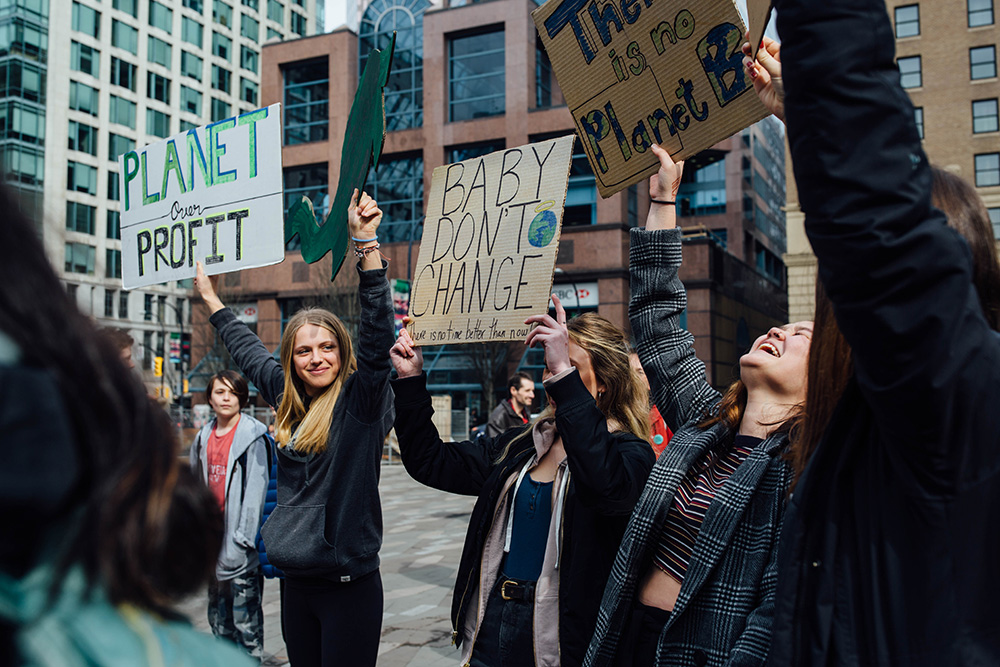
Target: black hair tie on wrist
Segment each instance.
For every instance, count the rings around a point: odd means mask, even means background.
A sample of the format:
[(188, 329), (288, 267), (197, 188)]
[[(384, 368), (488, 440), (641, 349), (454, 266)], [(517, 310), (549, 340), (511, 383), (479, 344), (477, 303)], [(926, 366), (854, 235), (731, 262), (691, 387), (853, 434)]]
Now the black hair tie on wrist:
[(674, 205), (677, 203), (674, 201), (661, 200), (655, 199), (650, 199), (651, 203), (666, 205)]

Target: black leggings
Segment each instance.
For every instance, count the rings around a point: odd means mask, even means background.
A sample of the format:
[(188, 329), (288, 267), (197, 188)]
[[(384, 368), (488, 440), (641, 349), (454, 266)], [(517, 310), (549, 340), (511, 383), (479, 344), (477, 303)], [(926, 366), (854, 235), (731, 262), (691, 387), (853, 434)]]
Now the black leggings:
[(290, 663), (294, 667), (375, 667), (378, 651), (383, 609), (383, 592), (380, 572), (377, 570), (352, 582), (344, 583), (315, 579), (285, 578), (281, 611), (282, 628)]

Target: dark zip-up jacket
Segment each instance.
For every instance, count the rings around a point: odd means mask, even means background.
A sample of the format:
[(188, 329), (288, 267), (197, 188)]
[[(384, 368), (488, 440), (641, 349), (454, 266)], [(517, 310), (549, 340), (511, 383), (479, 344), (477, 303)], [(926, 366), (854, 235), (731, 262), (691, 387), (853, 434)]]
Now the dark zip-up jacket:
[(1000, 593), (1000, 530), (1000, 337), (988, 327), (973, 287), (969, 247), (930, 204), (932, 179), (916, 128), (912, 104), (900, 86), (891, 27), (883, 0), (796, 0), (777, 3), (778, 28), (782, 36), (788, 135), (806, 229), (819, 263), (819, 274), (853, 354), (856, 373), (789, 504), (780, 547), (777, 604), (770, 664), (797, 667), (812, 665), (1000, 665), (1000, 628), (996, 608)]
[[(629, 517), (655, 459), (649, 443), (627, 432), (608, 433), (606, 420), (576, 372), (546, 387), (557, 404), (556, 426), (563, 439), (571, 475), (566, 495), (559, 580), (559, 631), (561, 666), (580, 665), (593, 632), (603, 589)], [(512, 429), (494, 439), (485, 438), (477, 442), (443, 443), (432, 423), (431, 397), (426, 388), (426, 375), (393, 380), (401, 456), (408, 473), (419, 482), (444, 491), (478, 497), (472, 513), (459, 568), (452, 608), (452, 623), (458, 639), (467, 614), (477, 612), (473, 591), (479, 580), (482, 552), (505, 481), (536, 453), (531, 435), (518, 440), (500, 461), (497, 457), (524, 429)]]
[[(378, 486), (383, 442), (394, 420), (388, 351), (393, 342), (393, 307), (384, 268), (359, 272), (360, 321), (356, 371), (345, 382), (333, 413), (328, 446), (322, 453), (303, 455), (287, 447), (278, 448), (277, 505), (261, 529), (270, 562), (290, 577), (322, 577), (346, 583), (375, 570), (379, 565), (378, 553), (382, 539), (382, 517)], [(284, 389), (283, 369), (258, 339), (229, 309), (222, 309), (210, 318), (237, 364), (269, 404), (277, 407)]]

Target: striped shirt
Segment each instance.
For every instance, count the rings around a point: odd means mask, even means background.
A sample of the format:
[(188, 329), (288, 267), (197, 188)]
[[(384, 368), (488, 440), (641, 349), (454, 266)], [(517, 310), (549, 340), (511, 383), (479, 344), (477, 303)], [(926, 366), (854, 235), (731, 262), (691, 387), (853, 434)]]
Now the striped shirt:
[(687, 473), (678, 488), (657, 541), (653, 562), (660, 569), (673, 577), (679, 582), (683, 582), (693, 548), (710, 504), (716, 494), (761, 440), (751, 436), (737, 435), (732, 447), (726, 451), (710, 450)]

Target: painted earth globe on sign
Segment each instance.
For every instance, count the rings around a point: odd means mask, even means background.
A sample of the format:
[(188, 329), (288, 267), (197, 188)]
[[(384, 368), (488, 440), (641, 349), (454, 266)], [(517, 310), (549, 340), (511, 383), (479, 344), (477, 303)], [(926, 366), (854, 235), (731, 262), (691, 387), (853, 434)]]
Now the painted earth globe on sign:
[(540, 248), (547, 246), (553, 240), (557, 227), (557, 219), (555, 213), (551, 210), (544, 210), (536, 215), (529, 225), (528, 234), (528, 241), (532, 246)]

